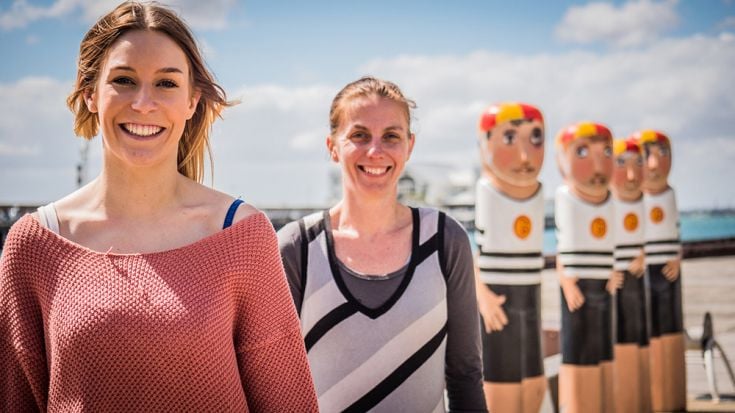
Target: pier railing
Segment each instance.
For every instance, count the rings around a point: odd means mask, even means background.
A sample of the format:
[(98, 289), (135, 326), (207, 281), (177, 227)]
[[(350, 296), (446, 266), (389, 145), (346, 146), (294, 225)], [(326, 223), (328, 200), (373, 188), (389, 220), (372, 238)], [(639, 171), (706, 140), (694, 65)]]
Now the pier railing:
[[(683, 258), (692, 258), (735, 255), (735, 236), (721, 239), (688, 241), (683, 242)], [(304, 216), (324, 209), (326, 207), (302, 206), (300, 207), (271, 207), (261, 208), (270, 219), (276, 229), (278, 229), (289, 222), (296, 220)], [(26, 213), (31, 213), (37, 209), (38, 205), (0, 205), (0, 251), (11, 225)], [(470, 232), (474, 227), (474, 205), (468, 204), (460, 205), (444, 205), (439, 207), (456, 219)], [(555, 268), (555, 255), (546, 255), (545, 260), (545, 268)], [(545, 223), (545, 228), (554, 228), (554, 216), (546, 216)]]

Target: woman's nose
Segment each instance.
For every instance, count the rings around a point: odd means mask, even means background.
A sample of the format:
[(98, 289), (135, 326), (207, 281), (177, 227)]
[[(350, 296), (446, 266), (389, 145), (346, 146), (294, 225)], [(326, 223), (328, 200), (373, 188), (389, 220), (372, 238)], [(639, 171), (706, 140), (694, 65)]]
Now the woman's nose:
[(141, 85), (135, 93), (135, 95), (131, 104), (132, 109), (141, 113), (147, 113), (155, 109), (155, 100), (149, 88)]
[(377, 156), (382, 154), (383, 150), (382, 143), (379, 138), (376, 138), (372, 140), (368, 149), (368, 155), (371, 156)]

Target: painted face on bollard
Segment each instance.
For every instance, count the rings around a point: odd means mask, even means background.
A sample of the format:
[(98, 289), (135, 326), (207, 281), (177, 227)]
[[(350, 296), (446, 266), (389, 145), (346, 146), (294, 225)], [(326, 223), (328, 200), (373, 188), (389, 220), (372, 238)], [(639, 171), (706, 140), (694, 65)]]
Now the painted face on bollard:
[(641, 190), (643, 170), (643, 158), (641, 152), (640, 147), (634, 139), (628, 139), (626, 140), (618, 139), (613, 142), (614, 162), (613, 174), (611, 184), (611, 188), (617, 198), (627, 201), (637, 200), (641, 194)]
[(633, 136), (641, 147), (643, 155), (643, 181), (642, 186), (645, 191), (655, 193), (661, 192), (668, 188), (668, 178), (672, 165), (671, 146), (669, 138), (662, 133), (652, 130), (637, 131)]
[(516, 187), (524, 187), (535, 186), (544, 160), (544, 150), (545, 134), (543, 118), (540, 111), (533, 106), (521, 103), (502, 103), (492, 105), (485, 110), (480, 118), (479, 131), (479, 139), (483, 170), (495, 179), (502, 183)]
[(587, 201), (595, 203), (603, 201), (607, 197), (609, 185), (612, 176), (613, 166), (612, 135), (604, 125), (588, 122), (583, 122), (571, 126), (561, 132), (557, 138), (558, 160), (563, 177), (574, 194)]

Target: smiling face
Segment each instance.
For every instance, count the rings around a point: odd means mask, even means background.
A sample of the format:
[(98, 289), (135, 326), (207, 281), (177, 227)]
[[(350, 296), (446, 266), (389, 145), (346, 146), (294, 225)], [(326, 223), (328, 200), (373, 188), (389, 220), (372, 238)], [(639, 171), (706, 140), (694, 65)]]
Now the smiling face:
[(560, 156), (560, 160), (565, 179), (574, 193), (589, 202), (601, 202), (607, 197), (608, 187), (613, 170), (612, 145), (610, 140), (599, 137), (573, 139), (564, 149)]
[(332, 160), (341, 164), (344, 191), (346, 196), (369, 197), (396, 197), (398, 181), (410, 156), (414, 142), (414, 137), (409, 130), (407, 115), (404, 106), (392, 100), (372, 95), (367, 97), (360, 97), (346, 103), (341, 121), (334, 134), (327, 138), (327, 146)]
[(669, 145), (665, 143), (645, 143), (643, 146), (645, 156), (643, 172), (643, 189), (647, 192), (658, 193), (664, 191), (668, 186), (668, 178), (671, 168), (671, 153)]
[(615, 156), (611, 188), (617, 198), (627, 201), (632, 201), (640, 199), (643, 168), (643, 162), (641, 154), (637, 152), (626, 151), (619, 155)]
[(502, 184), (507, 184), (517, 187), (524, 187), (536, 186), (538, 177), (544, 158), (544, 127), (542, 122), (538, 120), (521, 120), (504, 122), (496, 126), (487, 134), (480, 137), (484, 171), (497, 179)]
[(198, 101), (198, 94), (192, 90), (190, 72), (187, 57), (178, 45), (166, 35), (155, 31), (134, 30), (122, 35), (109, 49), (93, 92), (85, 98), (89, 110), (98, 116), (103, 139), (105, 164), (121, 164), (127, 167), (143, 167), (164, 164), (176, 168), (178, 143), (182, 135), (186, 121), (192, 117)]

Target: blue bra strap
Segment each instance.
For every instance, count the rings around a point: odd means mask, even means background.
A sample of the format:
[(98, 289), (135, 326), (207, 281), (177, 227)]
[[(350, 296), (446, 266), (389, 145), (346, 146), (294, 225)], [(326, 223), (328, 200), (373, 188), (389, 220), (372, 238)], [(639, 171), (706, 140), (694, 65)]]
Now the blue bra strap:
[(233, 202), (230, 206), (227, 212), (223, 226), (223, 229), (230, 227), (232, 224), (236, 211), (240, 204), (244, 202), (242, 199), (237, 199), (233, 201)]

